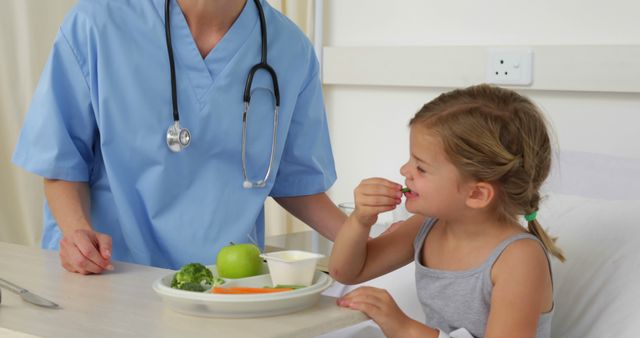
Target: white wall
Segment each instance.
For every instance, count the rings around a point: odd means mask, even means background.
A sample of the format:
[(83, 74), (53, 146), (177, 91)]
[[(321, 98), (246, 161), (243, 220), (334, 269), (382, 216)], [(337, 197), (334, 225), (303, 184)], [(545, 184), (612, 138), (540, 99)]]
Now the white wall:
[[(325, 6), (325, 46), (427, 46), (450, 45), (460, 46), (479, 45), (640, 45), (639, 3), (634, 1), (550, 1), (498, 0), (476, 1), (397, 1), (395, 7), (386, 1), (350, 1), (328, 0)], [(327, 109), (330, 116), (332, 139), (339, 179), (329, 193), (335, 201), (351, 200), (353, 188), (365, 177), (382, 176), (403, 182), (398, 170), (408, 156), (408, 120), (422, 105), (447, 88), (326, 85), (325, 90)], [(640, 158), (640, 136), (637, 131), (640, 120), (640, 93), (609, 93), (525, 90), (520, 91), (535, 100), (547, 113), (562, 151), (578, 151)]]
[(560, 1), (548, 0), (529, 1), (525, 0), (463, 0), (447, 1), (425, 0), (400, 0), (391, 2), (383, 0), (325, 0), (325, 45), (336, 46), (365, 46), (380, 45), (389, 46), (442, 45), (529, 44), (638, 44), (640, 37), (640, 26), (638, 22), (640, 3), (633, 0), (564, 0)]

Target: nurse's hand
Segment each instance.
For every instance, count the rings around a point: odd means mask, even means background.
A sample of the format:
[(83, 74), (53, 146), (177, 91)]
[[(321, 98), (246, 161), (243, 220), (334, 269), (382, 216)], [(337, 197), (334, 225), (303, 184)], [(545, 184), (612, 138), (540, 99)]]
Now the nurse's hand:
[(110, 261), (112, 246), (111, 236), (88, 229), (77, 229), (65, 234), (60, 243), (60, 257), (62, 265), (66, 270), (84, 275), (101, 273), (105, 270), (113, 270), (113, 266)]

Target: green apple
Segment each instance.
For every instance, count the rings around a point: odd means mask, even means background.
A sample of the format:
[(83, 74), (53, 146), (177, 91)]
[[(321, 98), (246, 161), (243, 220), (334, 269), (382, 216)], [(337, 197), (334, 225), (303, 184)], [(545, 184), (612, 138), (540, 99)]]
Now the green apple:
[(231, 244), (222, 248), (219, 252), (216, 258), (216, 267), (219, 276), (225, 278), (241, 278), (254, 276), (262, 273), (262, 260), (260, 256), (260, 251), (258, 247), (252, 244), (235, 244), (231, 243)]

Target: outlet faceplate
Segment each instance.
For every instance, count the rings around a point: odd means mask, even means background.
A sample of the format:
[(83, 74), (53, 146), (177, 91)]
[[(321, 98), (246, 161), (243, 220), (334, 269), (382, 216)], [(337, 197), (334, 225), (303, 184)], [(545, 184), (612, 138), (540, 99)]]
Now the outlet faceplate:
[(531, 85), (533, 81), (533, 50), (524, 48), (514, 48), (504, 49), (487, 49), (486, 81), (489, 83), (503, 85)]

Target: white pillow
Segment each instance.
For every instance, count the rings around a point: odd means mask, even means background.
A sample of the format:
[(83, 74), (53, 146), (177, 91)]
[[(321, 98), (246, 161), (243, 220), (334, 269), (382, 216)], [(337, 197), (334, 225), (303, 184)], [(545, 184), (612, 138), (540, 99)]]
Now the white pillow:
[(552, 338), (640, 337), (640, 200), (613, 200), (591, 199), (569, 195), (551, 194), (541, 205), (538, 216), (542, 225), (553, 236), (558, 236), (557, 245), (564, 250), (567, 260), (564, 264), (552, 259), (556, 305), (552, 326)]

